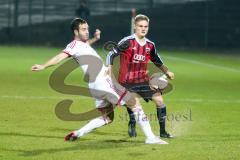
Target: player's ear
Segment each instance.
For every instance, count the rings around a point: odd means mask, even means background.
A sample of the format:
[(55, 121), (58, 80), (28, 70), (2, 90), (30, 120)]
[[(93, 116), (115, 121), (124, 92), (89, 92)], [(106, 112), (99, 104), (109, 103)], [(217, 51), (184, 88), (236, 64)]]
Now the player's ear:
[(79, 34), (78, 30), (75, 29), (74, 31), (74, 35), (78, 35)]

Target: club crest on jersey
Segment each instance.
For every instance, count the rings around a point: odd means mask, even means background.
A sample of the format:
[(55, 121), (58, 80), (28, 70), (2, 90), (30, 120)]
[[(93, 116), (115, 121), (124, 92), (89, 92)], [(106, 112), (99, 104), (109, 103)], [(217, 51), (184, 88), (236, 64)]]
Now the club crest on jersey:
[(149, 54), (150, 54), (150, 48), (146, 48), (146, 53)]

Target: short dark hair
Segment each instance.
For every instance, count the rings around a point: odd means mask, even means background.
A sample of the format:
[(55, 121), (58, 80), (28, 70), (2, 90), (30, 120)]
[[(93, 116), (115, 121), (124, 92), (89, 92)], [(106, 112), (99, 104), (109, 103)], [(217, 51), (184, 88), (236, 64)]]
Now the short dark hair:
[(81, 24), (85, 24), (88, 23), (84, 20), (80, 18), (76, 18), (72, 20), (71, 25), (71, 30), (74, 35), (74, 30), (78, 30), (79, 29), (79, 25)]

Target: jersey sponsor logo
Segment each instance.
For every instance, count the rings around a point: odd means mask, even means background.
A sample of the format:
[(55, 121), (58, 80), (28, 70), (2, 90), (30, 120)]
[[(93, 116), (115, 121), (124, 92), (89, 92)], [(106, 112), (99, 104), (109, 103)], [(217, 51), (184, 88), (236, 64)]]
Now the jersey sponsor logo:
[(134, 58), (133, 56), (134, 61), (145, 61), (145, 59), (146, 59), (144, 55), (134, 54)]

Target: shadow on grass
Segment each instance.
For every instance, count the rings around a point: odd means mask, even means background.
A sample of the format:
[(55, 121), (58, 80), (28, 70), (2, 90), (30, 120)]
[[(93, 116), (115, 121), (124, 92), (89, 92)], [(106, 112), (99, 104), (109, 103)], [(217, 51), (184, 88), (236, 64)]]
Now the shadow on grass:
[(63, 142), (63, 146), (67, 144), (68, 145), (70, 144), (75, 145), (70, 147), (54, 148), (38, 149), (34, 150), (10, 149), (1, 149), (4, 151), (16, 152), (20, 152), (19, 155), (20, 156), (27, 157), (38, 156), (44, 154), (52, 154), (62, 152), (82, 151), (87, 150), (99, 150), (116, 149), (123, 148), (134, 147), (139, 146), (144, 144), (144, 142), (142, 141), (136, 141), (124, 139), (120, 139), (116, 140), (117, 139), (103, 140), (96, 140), (82, 141), (82, 138), (81, 140), (73, 142)]
[(126, 154), (129, 156), (136, 157), (146, 157), (144, 156), (148, 154), (145, 153), (134, 152)]
[[(104, 136), (108, 135), (113, 136), (128, 136), (127, 129), (126, 132), (104, 132), (97, 130), (95, 130), (92, 132), (88, 134), (98, 135), (101, 136), (99, 135), (104, 135)], [(66, 134), (74, 130), (74, 129), (59, 128), (57, 127), (55, 128), (48, 129), (48, 131), (54, 132), (58, 132), (58, 133), (60, 132)]]
[(104, 135), (115, 136), (124, 136), (124, 137), (128, 136), (127, 130), (126, 132), (104, 132), (96, 130), (90, 134), (100, 135)]
[(53, 138), (62, 139), (64, 138), (60, 136), (56, 136), (42, 135), (37, 135), (29, 134), (15, 133), (14, 132), (6, 133), (0, 132), (0, 136), (15, 136), (26, 137), (41, 138)]

